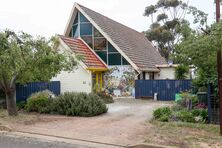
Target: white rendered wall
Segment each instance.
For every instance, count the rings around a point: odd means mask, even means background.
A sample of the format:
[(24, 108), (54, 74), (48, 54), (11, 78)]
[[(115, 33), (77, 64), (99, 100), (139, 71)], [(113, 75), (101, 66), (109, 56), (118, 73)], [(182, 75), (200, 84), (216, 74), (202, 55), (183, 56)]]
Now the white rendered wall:
[(52, 81), (60, 81), (61, 85), (61, 93), (68, 92), (83, 92), (90, 93), (92, 90), (92, 81), (91, 72), (89, 72), (80, 66), (77, 66), (79, 67), (72, 72), (67, 72), (63, 71), (54, 78), (52, 78)]
[(175, 79), (175, 67), (163, 67), (165, 68), (160, 68), (159, 67), (160, 71), (159, 73), (155, 73), (154, 77), (156, 78), (154, 79)]

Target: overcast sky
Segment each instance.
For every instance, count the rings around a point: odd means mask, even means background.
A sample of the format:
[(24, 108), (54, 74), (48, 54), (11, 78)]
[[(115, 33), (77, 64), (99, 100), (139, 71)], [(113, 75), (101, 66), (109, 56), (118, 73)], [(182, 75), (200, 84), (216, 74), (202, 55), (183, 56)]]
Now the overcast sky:
[[(156, 0), (0, 0), (0, 30), (9, 29), (17, 31), (23, 31), (29, 33), (33, 35), (40, 35), (48, 37), (55, 34), (63, 34), (66, 25), (72, 8), (75, 1), (76, 2), (85, 6), (102, 14), (111, 18), (140, 32), (148, 29), (150, 23), (148, 18), (143, 16), (144, 11), (145, 7), (151, 4), (155, 4)], [(214, 17), (215, 7), (212, 0), (190, 0), (190, 4), (205, 12), (209, 14), (209, 18), (210, 22), (214, 21)]]

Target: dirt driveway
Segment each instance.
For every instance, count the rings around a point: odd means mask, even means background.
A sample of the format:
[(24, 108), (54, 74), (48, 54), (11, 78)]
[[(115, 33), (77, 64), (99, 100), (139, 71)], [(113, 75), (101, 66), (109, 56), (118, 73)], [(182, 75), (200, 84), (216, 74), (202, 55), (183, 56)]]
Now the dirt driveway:
[(37, 122), (23, 123), (19, 123), (12, 125), (13, 128), (19, 131), (36, 133), (43, 134), (73, 138), (99, 142), (106, 143), (124, 145), (128, 145), (143, 142), (146, 136), (146, 132), (147, 132), (145, 124), (146, 121), (152, 118), (152, 113), (155, 108), (162, 106), (166, 106), (168, 103), (143, 100), (131, 99), (123, 98), (115, 101), (115, 103), (108, 105), (109, 109), (107, 113), (100, 116), (94, 117), (85, 118), (81, 117), (72, 117), (44, 115), (39, 115), (41, 120)]

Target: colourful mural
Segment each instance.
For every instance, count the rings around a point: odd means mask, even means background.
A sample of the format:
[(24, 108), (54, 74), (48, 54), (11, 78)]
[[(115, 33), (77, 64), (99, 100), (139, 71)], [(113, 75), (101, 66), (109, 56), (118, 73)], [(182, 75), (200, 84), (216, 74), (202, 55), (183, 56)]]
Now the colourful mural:
[(104, 88), (106, 92), (114, 96), (118, 95), (117, 94), (121, 96), (131, 96), (134, 89), (135, 76), (135, 72), (133, 68), (131, 66), (127, 65), (128, 66), (124, 65), (126, 66), (110, 66), (109, 68), (110, 70), (104, 74)]

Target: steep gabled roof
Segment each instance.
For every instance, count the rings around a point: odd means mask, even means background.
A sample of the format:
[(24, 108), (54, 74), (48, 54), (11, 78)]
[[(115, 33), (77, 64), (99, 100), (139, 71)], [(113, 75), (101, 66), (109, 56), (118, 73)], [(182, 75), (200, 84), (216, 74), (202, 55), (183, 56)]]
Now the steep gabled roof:
[(81, 61), (88, 67), (86, 68), (91, 68), (106, 69), (107, 67), (99, 57), (80, 39), (76, 39), (59, 35), (59, 36), (64, 43), (76, 54), (77, 54), (83, 57), (83, 59)]
[[(86, 18), (89, 18), (89, 20), (107, 39), (122, 55), (126, 60), (138, 70), (157, 70), (157, 69), (155, 65), (167, 64), (166, 63), (165, 59), (161, 56), (157, 50), (150, 41), (146, 38), (144, 34), (136, 31), (109, 18), (90, 9), (78, 4), (76, 4), (74, 9), (72, 13), (77, 12), (76, 8), (77, 9), (84, 14)], [(69, 33), (68, 27), (67, 27), (64, 35), (68, 35)], [(73, 23), (73, 18), (70, 18), (70, 21), (68, 26)]]

